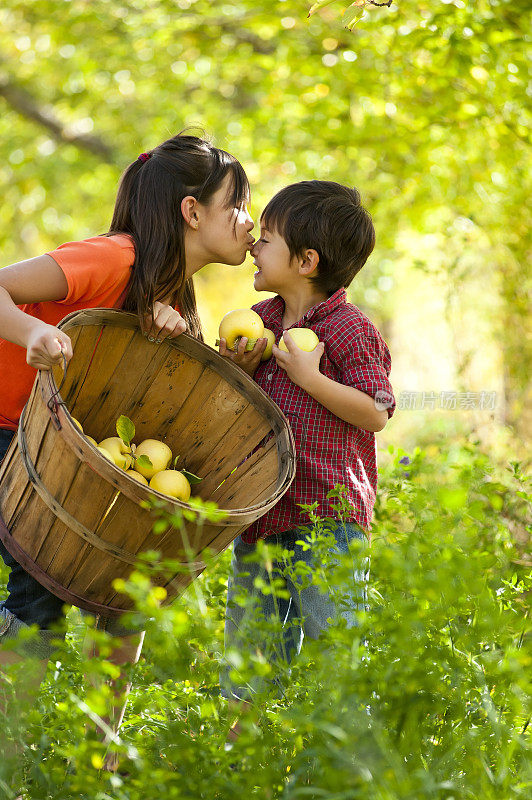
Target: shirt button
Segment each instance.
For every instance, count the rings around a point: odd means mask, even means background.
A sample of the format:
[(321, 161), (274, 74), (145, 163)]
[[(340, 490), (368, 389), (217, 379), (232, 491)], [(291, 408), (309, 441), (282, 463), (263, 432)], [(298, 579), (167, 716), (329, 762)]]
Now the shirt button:
[(267, 378), (269, 380), (271, 380), (273, 376), (273, 374), (272, 373), (268, 373)]

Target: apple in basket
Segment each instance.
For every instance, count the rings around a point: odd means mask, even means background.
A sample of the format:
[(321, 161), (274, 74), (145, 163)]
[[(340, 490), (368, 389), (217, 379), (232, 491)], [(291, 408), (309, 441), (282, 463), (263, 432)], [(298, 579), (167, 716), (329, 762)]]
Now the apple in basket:
[(133, 458), (130, 445), (126, 444), (120, 437), (108, 437), (99, 443), (99, 448), (102, 448), (108, 452), (116, 465), (122, 469), (127, 470), (133, 465)]
[[(156, 472), (165, 471), (172, 458), (172, 452), (169, 446), (163, 442), (153, 439), (146, 439), (135, 448), (134, 454), (135, 458), (134, 469), (147, 479), (150, 480)], [(140, 456), (145, 456), (145, 459), (141, 459)], [(146, 463), (149, 459), (150, 464)]]
[(150, 488), (169, 496), (186, 502), (190, 499), (191, 487), (189, 482), (183, 473), (175, 469), (167, 469), (154, 474), (149, 483)]

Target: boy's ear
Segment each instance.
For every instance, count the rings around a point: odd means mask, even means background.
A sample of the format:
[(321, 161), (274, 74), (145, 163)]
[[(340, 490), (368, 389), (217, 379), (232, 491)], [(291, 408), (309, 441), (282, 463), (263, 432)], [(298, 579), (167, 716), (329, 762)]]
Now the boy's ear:
[(307, 277), (311, 275), (315, 270), (319, 262), (319, 255), (315, 249), (307, 249), (301, 255), (299, 267), (299, 273)]

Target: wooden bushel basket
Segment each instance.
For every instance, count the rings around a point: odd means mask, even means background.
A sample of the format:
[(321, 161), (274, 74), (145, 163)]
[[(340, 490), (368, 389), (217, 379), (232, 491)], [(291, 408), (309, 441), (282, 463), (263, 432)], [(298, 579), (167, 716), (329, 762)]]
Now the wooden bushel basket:
[[(286, 417), (262, 390), (236, 366), (208, 346), (185, 334), (162, 344), (151, 343), (142, 335), (136, 315), (114, 310), (96, 309), (71, 313), (58, 326), (72, 338), (73, 352), (59, 396), (62, 369), (38, 373), (15, 438), (0, 468), (0, 538), (13, 557), (42, 584), (66, 602), (107, 617), (119, 615), (133, 606), (132, 600), (113, 589), (114, 578), (128, 578), (141, 551), (159, 551), (163, 559), (184, 559), (188, 551), (188, 570), (170, 574), (153, 566), (152, 581), (167, 589), (167, 602), (183, 591), (204, 568), (203, 551), (219, 553), (281, 498), (295, 476), (294, 440)], [(159, 535), (152, 532), (154, 513), (139, 504), (151, 494), (166, 502), (171, 512), (191, 506), (147, 489), (105, 458), (81, 433), (72, 420), (71, 414), (83, 424), (84, 430), (98, 441), (116, 434), (115, 422), (122, 413), (132, 419), (136, 427), (135, 442), (151, 437), (167, 442), (174, 455), (181, 454), (178, 465), (203, 478), (193, 488), (193, 495), (215, 502), (225, 515), (220, 523), (205, 522), (196, 511), (193, 521), (186, 521), (184, 536), (174, 527)]]

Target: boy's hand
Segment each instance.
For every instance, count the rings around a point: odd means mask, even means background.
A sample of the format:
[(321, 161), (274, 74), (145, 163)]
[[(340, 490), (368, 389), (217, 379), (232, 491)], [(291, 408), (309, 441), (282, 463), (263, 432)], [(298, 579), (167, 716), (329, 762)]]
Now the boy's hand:
[(272, 349), (272, 353), (275, 358), (278, 365), (285, 371), (292, 382), (304, 389), (309, 380), (319, 371), (319, 364), (325, 349), (325, 343), (319, 342), (315, 349), (311, 352), (305, 351), (298, 347), (292, 339), (289, 331), (283, 331), (283, 339), (288, 349), (288, 353), (280, 349), (275, 343)]
[(241, 337), (236, 351), (227, 348), (226, 339), (220, 338), (219, 351), (220, 355), (231, 359), (238, 366), (242, 369), (252, 378), (260, 362), (268, 341), (265, 337), (258, 339), (252, 351), (245, 352), (245, 348), (248, 340), (247, 337)]

